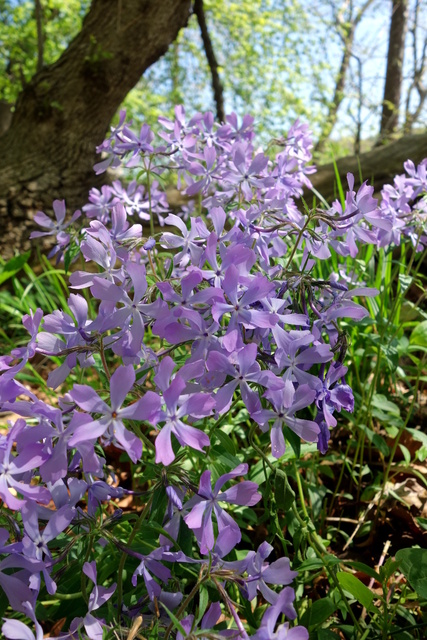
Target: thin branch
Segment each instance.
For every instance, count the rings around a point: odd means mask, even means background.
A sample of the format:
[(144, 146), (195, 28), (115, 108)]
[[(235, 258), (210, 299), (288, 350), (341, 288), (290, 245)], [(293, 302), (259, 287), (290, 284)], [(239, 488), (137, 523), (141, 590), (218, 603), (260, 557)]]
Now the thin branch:
[[(348, 25), (342, 35), (340, 34), (344, 44), (342, 57), (340, 67), (337, 74), (334, 95), (331, 102), (320, 137), (315, 149), (318, 152), (323, 149), (336, 123), (338, 112), (345, 95), (344, 90), (350, 62), (353, 52), (353, 48), (356, 29), (363, 16), (373, 2), (373, 0), (366, 0), (353, 19), (350, 14), (348, 21)], [(339, 18), (342, 24), (342, 15)], [(350, 5), (350, 11), (352, 11), (352, 5)], [(344, 4), (342, 10), (347, 6)], [(338, 29), (339, 34), (341, 29)]]
[(37, 71), (42, 71), (44, 64), (44, 44), (43, 21), (43, 13), (42, 9), (41, 0), (35, 0), (35, 15), (37, 31)]
[(223, 87), (218, 70), (218, 64), (208, 30), (204, 10), (203, 0), (195, 0), (193, 8), (193, 11), (197, 18), (200, 29), (207, 60), (210, 68), (212, 79), (212, 84), (217, 111), (217, 117), (218, 121), (223, 122), (225, 121), (224, 103), (223, 94)]

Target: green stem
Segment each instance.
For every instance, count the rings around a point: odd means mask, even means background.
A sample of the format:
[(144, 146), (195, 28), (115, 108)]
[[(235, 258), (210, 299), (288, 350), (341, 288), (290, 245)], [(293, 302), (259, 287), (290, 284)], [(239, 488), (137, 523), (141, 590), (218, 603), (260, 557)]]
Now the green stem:
[[(123, 552), (120, 559), (119, 564), (118, 570), (117, 589), (117, 606), (118, 616), (120, 617), (123, 599), (123, 573), (127, 557), (127, 553)], [(130, 547), (133, 541), (139, 530), (142, 523), (147, 516), (151, 507), (152, 499), (151, 496), (141, 513), (128, 539), (127, 546)]]
[[(188, 605), (194, 597), (203, 583), (207, 579), (206, 576), (202, 578), (199, 574), (199, 578), (189, 594), (180, 606), (176, 613), (174, 614), (177, 619), (185, 610)], [(175, 623), (171, 622), (168, 627), (163, 640), (167, 640), (169, 636), (173, 629), (174, 624)]]
[(294, 459), (294, 467), (300, 501), (305, 520), (303, 520), (299, 514), (295, 503), (293, 503), (292, 508), (294, 514), (301, 527), (307, 530), (307, 538), (316, 554), (322, 561), (328, 574), (334, 585), (340, 594), (355, 627), (360, 635), (362, 634), (362, 629), (351, 608), (340, 584), (333, 570), (329, 566), (323, 555), (328, 553), (320, 537), (318, 535), (312, 522), (311, 521), (306, 507), (304, 494), (301, 480), (298, 468)]

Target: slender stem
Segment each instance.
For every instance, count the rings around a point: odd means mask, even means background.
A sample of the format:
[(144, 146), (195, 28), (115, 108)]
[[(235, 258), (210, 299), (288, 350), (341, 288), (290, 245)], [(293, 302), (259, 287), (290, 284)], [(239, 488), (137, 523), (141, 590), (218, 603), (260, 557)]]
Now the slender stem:
[(297, 510), (295, 503), (293, 503), (292, 508), (294, 514), (301, 527), (308, 529), (307, 532), (307, 538), (316, 554), (323, 562), (326, 570), (334, 585), (340, 594), (343, 601), (347, 609), (355, 627), (360, 635), (362, 634), (362, 629), (351, 608), (340, 584), (333, 570), (329, 566), (323, 555), (328, 552), (321, 539), (318, 535), (312, 522), (311, 521), (306, 507), (304, 494), (300, 475), (295, 461), (293, 460), (298, 490), (298, 491), (305, 520), (302, 519)]
[(100, 355), (104, 370), (108, 380), (110, 380), (111, 376), (107, 362), (105, 357), (105, 353), (104, 346), (102, 338), (100, 340)]
[[(119, 562), (118, 572), (117, 587), (117, 608), (119, 619), (121, 612), (123, 597), (123, 573), (128, 553), (123, 552)], [(130, 547), (133, 541), (139, 530), (142, 523), (147, 516), (151, 507), (153, 497), (150, 497), (147, 503), (141, 513), (128, 539), (127, 546)]]
[[(202, 578), (200, 573), (199, 578), (189, 594), (180, 606), (175, 615), (178, 618), (185, 610), (188, 605), (194, 597), (198, 591), (200, 587), (207, 578), (206, 576)], [(168, 627), (163, 640), (167, 640), (169, 636), (172, 631), (174, 624), (175, 623), (171, 622)]]

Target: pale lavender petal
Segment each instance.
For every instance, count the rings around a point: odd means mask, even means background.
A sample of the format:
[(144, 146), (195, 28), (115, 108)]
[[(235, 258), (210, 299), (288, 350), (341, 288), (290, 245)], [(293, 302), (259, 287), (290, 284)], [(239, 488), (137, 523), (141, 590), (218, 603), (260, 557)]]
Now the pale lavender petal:
[(157, 464), (161, 463), (167, 466), (172, 463), (175, 457), (172, 447), (171, 440), (171, 427), (167, 423), (161, 430), (158, 434), (155, 441), (156, 455), (155, 459)]
[(230, 502), (230, 503), (240, 505), (253, 506), (259, 502), (262, 497), (258, 490), (258, 486), (256, 483), (249, 481), (242, 481), (227, 489), (225, 492), (218, 495), (218, 500)]
[(135, 381), (135, 372), (132, 365), (126, 366), (119, 366), (110, 378), (110, 389), (111, 405), (112, 409), (116, 411), (120, 408), (133, 385)]

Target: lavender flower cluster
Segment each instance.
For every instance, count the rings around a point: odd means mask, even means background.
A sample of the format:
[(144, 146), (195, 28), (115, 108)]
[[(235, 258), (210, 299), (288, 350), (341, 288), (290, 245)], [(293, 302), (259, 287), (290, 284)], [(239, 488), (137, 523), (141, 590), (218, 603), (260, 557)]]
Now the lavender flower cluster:
[[(20, 620), (6, 619), (1, 630), (6, 638), (42, 639), (43, 631), (34, 612), (40, 593), (56, 594), (74, 544), (87, 534), (93, 541), (80, 570), (94, 586), (86, 598), (87, 614), (72, 620), (69, 630), (57, 638), (101, 640), (110, 623), (97, 613), (111, 598), (116, 622), (155, 610), (169, 638), (172, 610), (179, 619), (178, 639), (206, 630), (206, 637), (307, 640), (306, 628), (277, 623), (282, 614), (295, 620), (293, 580), (296, 576), (287, 558), (267, 560), (273, 548), (266, 542), (243, 555), (241, 529), (232, 515), (234, 506), (252, 508), (262, 499), (257, 483), (239, 479), (250, 471), (244, 461), (212, 481), (209, 452), (223, 419), (237, 398), (242, 400), (254, 429), (269, 434), (273, 458), (281, 459), (291, 432), (325, 452), (340, 410), (353, 411), (353, 392), (345, 380), (345, 336), (340, 327), (340, 318), (363, 319), (368, 311), (352, 298), (376, 295), (376, 290), (365, 287), (351, 288), (345, 270), (319, 280), (315, 265), (335, 254), (343, 259), (357, 256), (359, 245), (369, 244), (382, 248), (399, 244), (406, 235), (417, 252), (427, 244), (426, 221), (427, 160), (417, 167), (406, 161), (405, 173), (383, 189), (380, 202), (373, 198), (373, 188), (364, 183), (355, 193), (352, 175), (344, 203), (310, 210), (300, 201), (304, 187), (310, 187), (311, 138), (307, 126), (296, 121), (273, 159), (255, 147), (252, 117), (228, 116), (224, 124), (216, 125), (210, 112), (187, 120), (183, 108), (177, 107), (174, 122), (161, 117), (158, 138), (146, 124), (137, 135), (125, 123), (125, 115), (98, 150), (106, 157), (94, 167), (98, 173), (121, 166), (140, 172), (126, 187), (118, 180), (100, 190), (93, 189), (84, 208), (88, 226), (73, 232), (80, 211), (67, 222), (64, 202), (54, 202), (55, 223), (40, 211), (35, 220), (46, 230), (32, 235), (55, 235), (57, 256), (80, 250), (90, 269), (73, 271), (68, 308), (44, 316), (40, 308), (22, 320), (31, 337), (27, 345), (0, 359), (0, 409), (20, 416), (0, 440), (0, 495), (4, 503), (0, 515), (8, 525), (0, 529), (0, 583), (12, 608), (34, 622), (36, 635)], [(116, 504), (110, 516), (104, 507), (127, 492), (112, 479), (101, 446), (114, 445), (144, 470), (153, 456), (161, 472), (152, 487), (165, 497), (158, 545), (145, 554), (112, 532), (123, 516)], [(20, 381), (20, 373), (36, 353), (63, 359), (49, 374), (48, 385), (55, 390), (67, 382), (69, 391), (52, 405), (40, 399)], [(175, 566), (198, 566), (200, 585), (210, 580), (219, 598), (197, 616), (186, 614), (193, 605), (176, 587)], [(123, 594), (122, 575), (108, 587), (97, 585), (96, 549), (108, 546), (134, 564), (129, 594)], [(268, 605), (258, 630), (249, 634), (229, 591), (237, 586), (241, 598), (252, 601), (260, 594)], [(175, 175), (184, 201), (179, 213), (170, 209), (164, 187)], [(191, 482), (191, 451), (201, 452), (199, 482)], [(192, 555), (179, 549), (179, 534), (184, 530), (193, 534)], [(91, 385), (94, 369), (109, 388), (95, 390)], [(154, 498), (150, 493), (142, 515), (149, 520)], [(96, 303), (96, 318), (90, 314), (87, 292)], [(154, 219), (169, 230), (154, 235)], [(232, 625), (214, 628), (225, 615)], [(72, 383), (77, 371), (86, 384)], [(238, 546), (240, 560), (228, 558)], [(55, 544), (61, 535), (68, 544)]]

